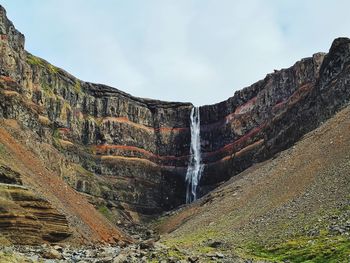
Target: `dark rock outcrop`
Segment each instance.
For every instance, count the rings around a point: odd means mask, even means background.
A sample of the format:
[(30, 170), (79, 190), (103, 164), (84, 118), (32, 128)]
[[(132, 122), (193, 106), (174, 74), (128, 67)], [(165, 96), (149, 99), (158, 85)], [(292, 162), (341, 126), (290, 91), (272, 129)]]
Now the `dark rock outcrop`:
[[(68, 161), (81, 165), (84, 169), (73, 178), (66, 179), (76, 189), (97, 199), (104, 199), (109, 206), (124, 210), (132, 217), (132, 213), (153, 214), (176, 207), (184, 202), (185, 198), (184, 176), (187, 168), (190, 142), (189, 115), (193, 105), (189, 103), (177, 103), (138, 98), (108, 86), (84, 82), (43, 60), (24, 51), (24, 36), (18, 32), (6, 17), (5, 10), (0, 6), (0, 118), (15, 119), (25, 128), (29, 128), (38, 133), (44, 142), (53, 144), (64, 154)], [(271, 157), (276, 153), (289, 147), (307, 132), (317, 127), (319, 123), (331, 116), (348, 102), (350, 96), (349, 83), (350, 39), (341, 38), (335, 40), (328, 54), (318, 53), (309, 58), (302, 59), (290, 68), (268, 74), (266, 78), (238, 92), (232, 97), (221, 103), (201, 107), (201, 131), (203, 158), (205, 166), (200, 188), (201, 194), (205, 194), (223, 181), (242, 171), (255, 163)], [(62, 178), (68, 177), (62, 172)]]

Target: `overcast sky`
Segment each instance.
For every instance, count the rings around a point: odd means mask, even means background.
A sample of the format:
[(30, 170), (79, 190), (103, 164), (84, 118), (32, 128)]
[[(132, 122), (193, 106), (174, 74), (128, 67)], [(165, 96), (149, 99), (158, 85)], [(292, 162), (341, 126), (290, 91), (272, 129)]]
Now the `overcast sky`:
[(339, 36), (350, 36), (350, 0), (241, 0), (75, 0), (0, 0), (1, 4), (7, 9), (8, 16), (26, 37), (26, 49), (33, 54), (41, 57), (73, 74), (82, 80), (110, 85), (136, 96), (173, 101), (190, 101), (196, 105), (211, 104), (221, 101), (233, 95), (235, 91), (255, 82), (274, 70), (291, 66), (298, 60), (320, 51), (328, 51), (333, 39)]

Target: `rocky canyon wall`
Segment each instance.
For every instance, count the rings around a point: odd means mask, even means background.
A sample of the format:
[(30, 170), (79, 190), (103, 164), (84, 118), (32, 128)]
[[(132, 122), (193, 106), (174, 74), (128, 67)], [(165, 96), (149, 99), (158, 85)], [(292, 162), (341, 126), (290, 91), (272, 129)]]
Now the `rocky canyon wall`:
[[(15, 119), (25, 127), (36, 131), (43, 140), (53, 144), (64, 153), (68, 161), (80, 164), (86, 170), (76, 176), (74, 180), (68, 180), (78, 191), (110, 201), (109, 205), (124, 206), (128, 209), (147, 214), (152, 214), (180, 205), (185, 195), (184, 184), (182, 176), (185, 171), (189, 145), (189, 115), (193, 104), (187, 103), (177, 103), (138, 98), (108, 86), (84, 82), (41, 59), (30, 54), (24, 50), (24, 37), (7, 18), (5, 10), (1, 7), (0, 35), (1, 46), (0, 63), (1, 69), (0, 118)], [(88, 177), (92, 174), (98, 178), (97, 182)]]
[(288, 69), (283, 69), (267, 75), (264, 79), (240, 91), (236, 92), (234, 96), (223, 102), (214, 105), (201, 107), (201, 111), (203, 147), (203, 157), (206, 164), (204, 175), (201, 182), (202, 194), (207, 192), (221, 182), (244, 170), (253, 164), (270, 158), (275, 154), (291, 146), (305, 134), (319, 126), (322, 122), (332, 116), (345, 105), (349, 104), (350, 94), (350, 70), (349, 65), (350, 59), (350, 40), (346, 38), (338, 38), (333, 43), (328, 54), (318, 53), (309, 58), (303, 59)]
[[(63, 168), (61, 175), (75, 189), (91, 197), (92, 201), (100, 199), (105, 200), (108, 206), (139, 214), (148, 215), (155, 214), (175, 207), (185, 202), (185, 186), (184, 180), (189, 158), (190, 137), (189, 120), (192, 104), (169, 102), (138, 98), (108, 86), (81, 81), (68, 73), (25, 51), (24, 46), (24, 36), (14, 28), (13, 24), (7, 19), (5, 11), (1, 6), (0, 14), (0, 118), (15, 119), (26, 129), (30, 129), (39, 134), (42, 141), (52, 144), (64, 154), (67, 162), (79, 164), (83, 169), (75, 171), (75, 176), (65, 174)], [(255, 163), (271, 157), (276, 153), (290, 146), (306, 133), (317, 127), (319, 123), (333, 114), (349, 101), (349, 81), (350, 40), (343, 38), (335, 40), (328, 54), (318, 53), (309, 58), (303, 59), (290, 68), (268, 74), (266, 78), (238, 92), (226, 101), (212, 105), (200, 107), (201, 121), (202, 154), (205, 167), (200, 186), (200, 194), (205, 194), (219, 184)]]

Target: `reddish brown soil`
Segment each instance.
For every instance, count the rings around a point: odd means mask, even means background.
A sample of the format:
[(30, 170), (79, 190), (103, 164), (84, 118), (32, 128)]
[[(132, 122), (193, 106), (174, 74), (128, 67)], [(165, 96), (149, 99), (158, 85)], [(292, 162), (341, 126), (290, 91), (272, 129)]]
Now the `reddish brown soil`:
[(7, 121), (1, 123), (0, 132), (0, 143), (6, 147), (6, 152), (10, 154), (6, 156), (7, 164), (22, 174), (25, 185), (29, 186), (36, 192), (48, 200), (58, 209), (66, 215), (74, 234), (73, 240), (84, 243), (95, 242), (104, 242), (113, 243), (119, 240), (130, 241), (128, 237), (115, 227), (106, 219), (90, 204), (86, 198), (77, 192), (67, 184), (64, 181), (57, 173), (51, 171), (45, 167), (42, 161), (23, 145), (25, 144), (18, 141), (4, 128), (10, 124), (12, 129), (18, 129), (15, 121)]

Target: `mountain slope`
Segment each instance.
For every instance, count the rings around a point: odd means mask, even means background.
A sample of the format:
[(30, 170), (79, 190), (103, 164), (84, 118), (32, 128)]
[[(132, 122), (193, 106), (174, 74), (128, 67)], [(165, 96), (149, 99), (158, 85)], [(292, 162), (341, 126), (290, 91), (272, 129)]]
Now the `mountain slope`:
[(270, 160), (257, 164), (231, 179), (223, 185), (197, 202), (178, 211), (160, 224), (159, 229), (164, 235), (163, 240), (166, 244), (203, 252), (219, 250), (229, 254), (237, 254), (244, 257), (263, 258), (271, 260), (292, 260), (292, 262), (302, 262), (309, 260), (316, 262), (344, 262), (349, 259), (350, 251), (350, 132), (350, 105), (320, 127), (306, 135), (290, 149), (282, 152)]
[[(73, 239), (71, 242), (85, 243), (98, 242), (106, 242), (113, 243), (119, 240), (131, 241), (127, 236), (118, 230), (99, 213), (95, 209), (84, 196), (74, 190), (60, 177), (58, 173), (50, 169), (41, 156), (47, 155), (52, 161), (59, 162), (64, 160), (57, 151), (49, 144), (37, 142), (33, 145), (33, 140), (27, 140), (38, 136), (32, 132), (22, 130), (16, 121), (11, 120), (9, 121), (4, 120), (0, 122), (0, 163), (11, 169), (19, 174), (25, 186), (30, 188), (33, 192), (49, 201), (57, 209), (66, 216), (70, 227), (73, 232)], [(22, 233), (17, 233), (18, 237)], [(27, 243), (32, 243), (29, 239)], [(26, 243), (25, 239), (21, 241)], [(41, 155), (37, 152), (41, 151)]]

